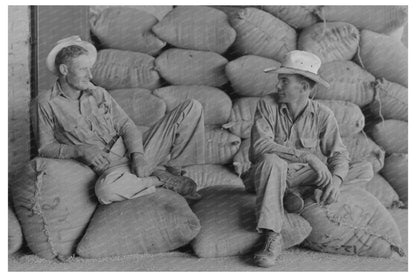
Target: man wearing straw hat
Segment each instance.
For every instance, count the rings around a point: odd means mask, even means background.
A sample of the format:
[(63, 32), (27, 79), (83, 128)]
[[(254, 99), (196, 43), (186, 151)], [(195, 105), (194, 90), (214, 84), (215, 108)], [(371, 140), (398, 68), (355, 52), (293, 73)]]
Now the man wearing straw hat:
[[(347, 176), (349, 169), (349, 155), (341, 139), (337, 123), (333, 113), (330, 109), (308, 98), (317, 82), (329, 88), (329, 84), (318, 75), (321, 62), (317, 56), (308, 52), (295, 50), (287, 54), (280, 68), (265, 69), (265, 72), (273, 72), (278, 74), (277, 92), (261, 99), (258, 104), (252, 129), (251, 138), (250, 159), (253, 164), (250, 173), (252, 181), (246, 184), (248, 190), (255, 191), (256, 199), (257, 231), (261, 232), (264, 240), (262, 249), (254, 254), (254, 261), (258, 266), (267, 267), (275, 265), (282, 249), (282, 238), (280, 234), (285, 210), (289, 212), (300, 213), (304, 207), (303, 198), (312, 197), (318, 204), (326, 205), (338, 200), (340, 192), (340, 187), (343, 182), (354, 182), (354, 173)], [(367, 176), (365, 180), (370, 181), (372, 176)]]
[(37, 100), (39, 148), (39, 156), (62, 159), (76, 159), (91, 167), (99, 176), (95, 186), (95, 192), (99, 201), (103, 204), (130, 199), (154, 192), (156, 187), (162, 187), (173, 190), (189, 199), (197, 199), (196, 184), (192, 179), (181, 175), (180, 166), (204, 163), (204, 123), (201, 103), (194, 100), (187, 100), (159, 121), (143, 136), (132, 121), (114, 100), (106, 90), (91, 83), (91, 69), (97, 57), (97, 52), (94, 46), (75, 35), (59, 41), (49, 54), (46, 61), (47, 68), (59, 78), (50, 90), (39, 95)]

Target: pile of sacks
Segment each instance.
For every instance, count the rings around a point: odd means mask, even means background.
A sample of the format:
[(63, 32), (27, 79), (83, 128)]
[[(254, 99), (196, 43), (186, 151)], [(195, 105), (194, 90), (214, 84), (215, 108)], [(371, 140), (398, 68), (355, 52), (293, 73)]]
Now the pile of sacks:
[(400, 234), (394, 221), (385, 208), (407, 207), (407, 49), (400, 40), (407, 17), (407, 8), (391, 6), (355, 7), (345, 6), (264, 6), (260, 7), (152, 6), (91, 7), (91, 32), (99, 50), (92, 74), (94, 83), (107, 89), (110, 93), (143, 132), (183, 101), (192, 97), (203, 105), (206, 128), (205, 164), (185, 167), (184, 172), (196, 182), (203, 199), (190, 206), (173, 192), (160, 189), (154, 194), (105, 206), (97, 206), (93, 188), (96, 177), (89, 168), (75, 162), (36, 158), (28, 166), (18, 187), (14, 188), (14, 205), (28, 246), (35, 254), (48, 259), (65, 259), (75, 253), (86, 258), (171, 251), (190, 242), (198, 257), (213, 257), (243, 254), (254, 249), (260, 237), (255, 230), (254, 195), (244, 191), (243, 179), (251, 166), (248, 155), (254, 113), (259, 98), (276, 91), (277, 75), (264, 73), (264, 68), (279, 67), (285, 53), (297, 49), (309, 51), (319, 56), (323, 64), (319, 73), (332, 85), (329, 89), (319, 85), (312, 96), (333, 111), (339, 124), (341, 134), (353, 161), (369, 161), (368, 173), (375, 176), (369, 183), (345, 189), (339, 202), (323, 208), (312, 204), (300, 214), (286, 214), (282, 232), (285, 248), (302, 243), (307, 247), (324, 252), (382, 257), (389, 257), (396, 253), (402, 255)]

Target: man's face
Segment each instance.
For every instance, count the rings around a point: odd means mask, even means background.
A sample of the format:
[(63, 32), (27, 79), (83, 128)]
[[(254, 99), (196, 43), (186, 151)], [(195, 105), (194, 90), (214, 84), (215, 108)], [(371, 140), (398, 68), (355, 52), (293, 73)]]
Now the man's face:
[(67, 65), (68, 71), (65, 77), (68, 84), (72, 87), (78, 90), (84, 90), (90, 87), (90, 81), (92, 78), (91, 69), (92, 65), (90, 60), (87, 55), (80, 55), (79, 57), (73, 58), (71, 62)]
[(295, 75), (289, 74), (279, 74), (278, 77), (279, 83), (278, 81), (277, 88), (277, 102), (280, 103), (294, 103), (298, 101), (301, 96), (302, 98), (304, 88), (303, 88), (302, 84)]

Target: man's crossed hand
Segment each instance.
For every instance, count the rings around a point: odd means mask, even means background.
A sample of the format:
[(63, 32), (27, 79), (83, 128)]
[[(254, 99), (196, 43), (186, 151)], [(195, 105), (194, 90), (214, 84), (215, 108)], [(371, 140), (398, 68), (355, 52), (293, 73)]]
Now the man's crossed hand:
[(109, 166), (111, 161), (110, 160), (108, 153), (105, 152), (97, 146), (95, 145), (87, 144), (77, 145), (77, 151), (78, 155), (77, 156), (86, 164), (93, 167), (96, 171), (102, 172), (106, 170)]
[(342, 180), (336, 175), (332, 176), (332, 175), (328, 168), (319, 158), (314, 155), (310, 155), (307, 160), (307, 161), (311, 168), (315, 171), (317, 175), (316, 184), (318, 188), (315, 191), (315, 199), (318, 204), (322, 202), (325, 205), (330, 204), (337, 201), (339, 197), (340, 191), (340, 187)]

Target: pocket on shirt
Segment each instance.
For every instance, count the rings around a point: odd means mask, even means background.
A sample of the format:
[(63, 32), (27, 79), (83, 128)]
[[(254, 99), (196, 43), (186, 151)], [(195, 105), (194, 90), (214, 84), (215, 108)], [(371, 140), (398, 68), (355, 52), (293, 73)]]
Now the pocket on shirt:
[(307, 148), (312, 149), (316, 147), (318, 140), (315, 138), (300, 138), (300, 141), (303, 148)]

